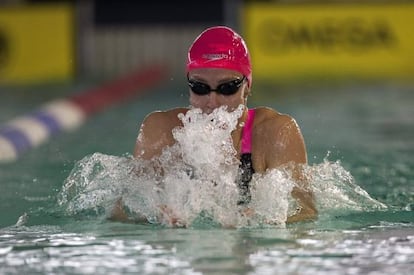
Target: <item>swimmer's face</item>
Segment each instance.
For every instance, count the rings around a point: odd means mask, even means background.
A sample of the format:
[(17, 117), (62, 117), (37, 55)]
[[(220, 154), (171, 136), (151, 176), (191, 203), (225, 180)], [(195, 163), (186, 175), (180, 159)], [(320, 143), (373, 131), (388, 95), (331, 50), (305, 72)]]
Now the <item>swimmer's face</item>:
[(233, 111), (241, 104), (246, 105), (247, 98), (249, 91), (247, 80), (243, 78), (243, 75), (235, 71), (224, 69), (207, 68), (203, 69), (195, 69), (189, 72), (188, 77), (189, 80), (197, 85), (201, 83), (209, 86), (211, 89), (216, 90), (221, 84), (230, 83), (233, 85), (240, 86), (234, 94), (222, 94), (215, 91), (212, 91), (206, 94), (198, 94), (190, 89), (190, 103), (192, 107), (199, 108), (204, 112), (209, 114), (215, 109), (223, 106), (227, 106), (229, 111)]

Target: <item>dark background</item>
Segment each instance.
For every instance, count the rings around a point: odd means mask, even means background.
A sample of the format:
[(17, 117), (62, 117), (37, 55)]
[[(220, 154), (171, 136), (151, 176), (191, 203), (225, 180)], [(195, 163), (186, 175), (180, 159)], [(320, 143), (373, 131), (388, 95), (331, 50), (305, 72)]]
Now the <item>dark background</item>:
[[(101, 0), (97, 1), (93, 1), (94, 11), (94, 22), (97, 26), (112, 25), (144, 24), (159, 25), (164, 25), (169, 24), (178, 25), (190, 23), (198, 23), (219, 24), (224, 21), (224, 13), (223, 8), (226, 0), (192, 1), (178, 1), (164, 0), (150, 1)], [(32, 4), (41, 3), (81, 3), (81, 1), (59, 0), (29, 0), (26, 2)]]

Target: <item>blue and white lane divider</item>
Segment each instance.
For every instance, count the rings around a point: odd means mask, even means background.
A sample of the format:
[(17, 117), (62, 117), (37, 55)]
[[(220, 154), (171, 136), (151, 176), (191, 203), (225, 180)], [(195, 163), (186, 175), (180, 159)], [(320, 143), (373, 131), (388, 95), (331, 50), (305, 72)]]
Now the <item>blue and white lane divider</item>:
[(86, 119), (86, 115), (80, 107), (69, 100), (63, 99), (59, 99), (51, 102), (42, 106), (34, 112), (14, 119), (10, 121), (0, 129), (0, 162), (11, 162), (16, 160), (21, 154), (30, 149), (38, 146), (46, 141), (52, 136), (64, 131), (70, 131), (80, 126)]
[(154, 64), (120, 77), (110, 82), (64, 99), (55, 100), (42, 106), (34, 112), (14, 119), (10, 121), (0, 128), (0, 162), (10, 162), (14, 161), (18, 158), (26, 151), (39, 145), (47, 141), (50, 137), (59, 133), (72, 130), (83, 124), (88, 117), (132, 96), (144, 93), (146, 89), (152, 87), (165, 81), (167, 74), (166, 65)]

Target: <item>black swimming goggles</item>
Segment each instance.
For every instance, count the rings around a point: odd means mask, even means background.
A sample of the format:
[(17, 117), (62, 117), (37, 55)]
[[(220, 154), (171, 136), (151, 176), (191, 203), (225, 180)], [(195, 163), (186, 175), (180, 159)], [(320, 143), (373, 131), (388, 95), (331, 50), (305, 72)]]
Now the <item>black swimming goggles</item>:
[(237, 93), (243, 82), (246, 78), (244, 75), (241, 79), (237, 79), (227, 82), (218, 85), (216, 89), (213, 89), (208, 85), (204, 83), (198, 81), (192, 80), (188, 78), (188, 84), (190, 88), (195, 94), (200, 95), (206, 95), (213, 91), (219, 93), (219, 94), (228, 96)]

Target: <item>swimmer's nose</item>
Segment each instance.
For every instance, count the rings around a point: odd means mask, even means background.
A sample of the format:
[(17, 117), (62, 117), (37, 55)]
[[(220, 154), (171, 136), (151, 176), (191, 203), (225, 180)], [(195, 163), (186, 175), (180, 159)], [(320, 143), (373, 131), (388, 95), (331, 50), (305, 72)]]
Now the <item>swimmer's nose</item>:
[(219, 107), (220, 107), (219, 95), (215, 92), (210, 92), (210, 94), (208, 96), (208, 101), (207, 105), (208, 109), (213, 110)]

